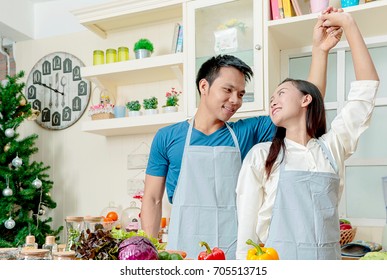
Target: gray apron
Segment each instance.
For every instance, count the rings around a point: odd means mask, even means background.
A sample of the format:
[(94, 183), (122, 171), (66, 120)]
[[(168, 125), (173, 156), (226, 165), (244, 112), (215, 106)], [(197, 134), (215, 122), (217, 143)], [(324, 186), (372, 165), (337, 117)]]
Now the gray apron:
[(298, 171), (286, 171), (283, 163), (281, 163), (279, 180), (267, 242), (265, 244), (266, 247), (271, 247), (277, 250), (280, 259), (285, 260), (289, 260), (300, 259), (304, 260), (331, 259), (341, 259), (341, 253), (339, 241), (340, 237), (338, 210), (339, 176), (336, 174), (338, 169), (334, 160), (326, 146), (320, 141), (318, 141), (322, 149), (336, 173), (322, 172)]
[(191, 146), (190, 142), (194, 120), (192, 120), (189, 127), (184, 149), (181, 168), (178, 181), (173, 198), (167, 248), (186, 251), (188, 258), (196, 259), (201, 251), (206, 249), (198, 245), (201, 240), (207, 242), (211, 248), (218, 247), (224, 251), (227, 259), (235, 259), (237, 233), (236, 188), (239, 173), (241, 166), (241, 157), (237, 139), (232, 129), (225, 123), (232, 136), (235, 147), (227, 146)]

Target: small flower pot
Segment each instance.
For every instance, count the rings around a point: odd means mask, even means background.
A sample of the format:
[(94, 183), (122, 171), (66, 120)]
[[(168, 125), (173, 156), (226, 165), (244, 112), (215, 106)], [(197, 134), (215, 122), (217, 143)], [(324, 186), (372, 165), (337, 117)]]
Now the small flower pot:
[(128, 116), (131, 117), (140, 116), (141, 115), (141, 111), (128, 111)]
[(144, 112), (145, 115), (151, 115), (158, 114), (158, 109), (145, 109)]
[(164, 113), (169, 113), (176, 112), (178, 111), (178, 107), (176, 106), (165, 106), (167, 107), (163, 107)]
[(140, 49), (135, 51), (135, 55), (136, 59), (139, 59), (149, 57), (151, 56), (151, 52), (149, 50), (145, 49)]

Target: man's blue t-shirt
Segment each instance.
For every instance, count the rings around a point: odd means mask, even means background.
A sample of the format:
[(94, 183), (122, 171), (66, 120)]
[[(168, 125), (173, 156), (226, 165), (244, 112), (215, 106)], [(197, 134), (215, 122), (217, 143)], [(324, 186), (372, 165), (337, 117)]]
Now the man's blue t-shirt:
[[(183, 152), (189, 125), (188, 121), (184, 121), (160, 129), (156, 134), (153, 140), (147, 167), (146, 174), (154, 176), (166, 177), (166, 188), (169, 201), (172, 202), (172, 198), (176, 187), (181, 165)], [(242, 161), (250, 149), (257, 143), (271, 141), (275, 132), (275, 127), (269, 116), (252, 117), (228, 123), (233, 130), (238, 140)], [(190, 145), (203, 146), (235, 146), (230, 132), (225, 125), (210, 135), (207, 135), (193, 128)]]

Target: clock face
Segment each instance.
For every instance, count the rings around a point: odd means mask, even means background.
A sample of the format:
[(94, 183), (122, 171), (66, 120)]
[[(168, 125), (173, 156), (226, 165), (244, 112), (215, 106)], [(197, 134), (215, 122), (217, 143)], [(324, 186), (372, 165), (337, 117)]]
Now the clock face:
[(33, 108), (40, 111), (40, 114), (36, 120), (38, 124), (47, 129), (59, 130), (64, 129), (72, 125), (82, 116), (88, 105), (90, 97), (90, 82), (81, 77), (81, 68), (85, 64), (79, 59), (71, 54), (63, 52), (55, 52), (45, 56), (37, 62), (31, 71), (26, 82), (26, 96)]

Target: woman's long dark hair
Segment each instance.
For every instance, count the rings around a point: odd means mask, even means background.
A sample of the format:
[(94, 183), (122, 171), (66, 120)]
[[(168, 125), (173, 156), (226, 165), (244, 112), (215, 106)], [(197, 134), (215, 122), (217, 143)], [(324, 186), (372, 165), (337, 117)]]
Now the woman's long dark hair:
[[(323, 135), (326, 131), (326, 119), (324, 103), (322, 96), (318, 88), (313, 84), (307, 81), (303, 80), (293, 79), (288, 78), (280, 83), (280, 85), (286, 82), (291, 82), (299, 91), (305, 95), (311, 94), (312, 100), (308, 107), (306, 115), (306, 127), (308, 135), (313, 138), (317, 138)], [(286, 149), (284, 139), (286, 135), (286, 129), (282, 127), (277, 127), (276, 133), (273, 139), (265, 165), (266, 175), (268, 178), (272, 170), (274, 164), (282, 148), (282, 157), (281, 162), (283, 161), (285, 154)]]

